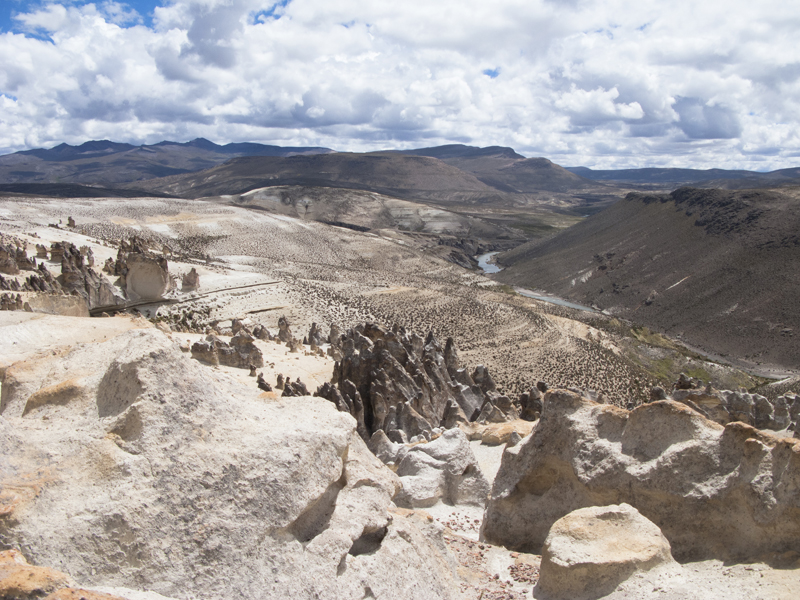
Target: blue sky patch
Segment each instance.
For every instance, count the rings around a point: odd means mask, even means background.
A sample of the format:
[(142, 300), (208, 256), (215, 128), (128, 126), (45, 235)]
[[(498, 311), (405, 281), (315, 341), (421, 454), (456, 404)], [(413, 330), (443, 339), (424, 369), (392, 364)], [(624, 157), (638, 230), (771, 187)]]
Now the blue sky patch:
[(281, 0), (274, 4), (267, 10), (258, 12), (254, 18), (254, 22), (259, 22), (264, 23), (270, 20), (277, 20), (281, 18), (281, 9), (285, 8), (292, 0)]
[(494, 79), (498, 77), (500, 73), (500, 69), (501, 68), (497, 67), (493, 69), (486, 69), (482, 71), (483, 73), (492, 79)]
[[(0, 33), (9, 32), (22, 32), (19, 21), (13, 18), (16, 14), (33, 12), (49, 3), (39, 0), (0, 0)], [(123, 8), (135, 10), (140, 16), (144, 25), (151, 27), (155, 8), (166, 4), (166, 0), (116, 0)], [(88, 4), (94, 4), (102, 11), (104, 0), (56, 0), (50, 4), (60, 4), (64, 6), (82, 6)], [(48, 39), (34, 34), (33, 38)], [(135, 23), (127, 23), (131, 25)]]

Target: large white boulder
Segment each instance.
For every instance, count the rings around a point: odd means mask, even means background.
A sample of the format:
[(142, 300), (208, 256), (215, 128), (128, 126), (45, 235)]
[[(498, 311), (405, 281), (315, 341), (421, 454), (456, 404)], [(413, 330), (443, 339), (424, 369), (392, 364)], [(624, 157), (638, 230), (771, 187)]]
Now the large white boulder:
[(607, 595), (635, 573), (649, 571), (657, 567), (676, 564), (671, 555), (669, 543), (656, 525), (641, 515), (634, 507), (624, 503), (620, 505), (582, 508), (572, 512), (555, 522), (549, 531), (543, 547), (539, 581), (536, 588), (536, 597), (558, 600), (590, 600)]
[(398, 505), (409, 508), (423, 508), (432, 506), (441, 501), (450, 505), (462, 504), (480, 506), (484, 506), (490, 487), (478, 464), (465, 433), (456, 427), (445, 431), (442, 435), (428, 443), (421, 443), (411, 447), (398, 463), (397, 471), (402, 487), (395, 500)]
[[(261, 399), (255, 385), (245, 389), (235, 379), (187, 358), (165, 334), (155, 329), (139, 329), (119, 334), (108, 340), (45, 353), (34, 352), (3, 370), (3, 410), (0, 420), (0, 538), (6, 546), (21, 548), (32, 562), (61, 569), (86, 586), (148, 590), (179, 598), (449, 598), (458, 595), (454, 567), (435, 524), (391, 512), (391, 499), (399, 488), (398, 478), (370, 453), (356, 431), (356, 421), (322, 398), (293, 398), (288, 402)], [(90, 320), (75, 319), (75, 327), (90, 327)]]

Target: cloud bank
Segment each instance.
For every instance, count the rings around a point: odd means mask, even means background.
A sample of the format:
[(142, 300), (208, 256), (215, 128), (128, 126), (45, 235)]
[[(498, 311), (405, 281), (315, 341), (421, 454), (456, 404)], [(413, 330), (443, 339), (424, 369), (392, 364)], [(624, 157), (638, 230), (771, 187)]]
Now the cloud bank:
[(320, 145), (342, 150), (408, 148), (450, 143), (511, 146), (527, 156), (545, 156), (561, 164), (613, 168), (648, 166), (715, 167), (767, 170), (797, 165), (800, 158), (800, 49), (800, 6), (782, 0), (662, 1), (654, 0), (415, 0), (372, 2), (349, 0), (163, 0), (152, 12), (141, 2), (48, 0), (18, 3), (11, 29), (0, 34), (0, 152), (97, 139), (151, 143), (167, 139), (182, 141), (201, 136), (218, 142), (253, 141), (283, 145)]

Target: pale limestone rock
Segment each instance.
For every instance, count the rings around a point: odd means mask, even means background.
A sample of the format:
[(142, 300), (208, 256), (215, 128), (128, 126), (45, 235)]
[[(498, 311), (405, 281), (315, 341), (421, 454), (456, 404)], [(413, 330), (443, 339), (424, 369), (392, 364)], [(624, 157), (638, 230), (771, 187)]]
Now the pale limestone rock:
[(182, 291), (194, 291), (200, 287), (200, 277), (195, 268), (193, 267), (189, 272), (185, 273), (182, 277)]
[(459, 429), (450, 429), (434, 440), (411, 447), (398, 463), (397, 472), (402, 484), (402, 489), (395, 500), (398, 506), (409, 508), (424, 508), (432, 506), (440, 501), (450, 505), (462, 504), (483, 506), (489, 491), (489, 485), (480, 468), (464, 432)]
[(126, 292), (130, 300), (153, 300), (161, 298), (171, 288), (172, 282), (169, 273), (167, 260), (160, 256), (152, 256), (148, 254), (132, 252), (127, 257), (126, 261), (128, 270), (125, 277)]
[(302, 398), (265, 403), (256, 390), (186, 357), (164, 333), (154, 329), (128, 331), (104, 342), (79, 345), (56, 356), (31, 354), (31, 359), (13, 364), (3, 371), (3, 413), (0, 419), (0, 483), (5, 491), (0, 535), (6, 544), (24, 547), (39, 564), (57, 564), (87, 587), (143, 589), (174, 597), (231, 598), (451, 598), (459, 596), (455, 570), (436, 525), (389, 513), (391, 500), (400, 487), (398, 478), (370, 453), (356, 431), (356, 421), (324, 399)]
[(644, 517), (632, 506), (624, 504), (578, 509), (561, 518), (553, 524), (544, 543), (539, 581), (536, 590), (537, 597), (559, 600), (589, 600), (607, 595), (635, 573), (648, 571), (657, 567), (676, 564), (671, 555), (669, 543), (656, 525)]
[(484, 540), (522, 551), (539, 551), (552, 523), (577, 508), (627, 502), (660, 527), (671, 544), (674, 556), (682, 561), (715, 558), (723, 560), (747, 560), (772, 552), (800, 551), (800, 440), (779, 438), (737, 422), (723, 427), (679, 403), (665, 400), (646, 404), (631, 411), (592, 402), (572, 392), (553, 390), (545, 396), (543, 413), (533, 433), (515, 447), (506, 449), (487, 507), (481, 533)]

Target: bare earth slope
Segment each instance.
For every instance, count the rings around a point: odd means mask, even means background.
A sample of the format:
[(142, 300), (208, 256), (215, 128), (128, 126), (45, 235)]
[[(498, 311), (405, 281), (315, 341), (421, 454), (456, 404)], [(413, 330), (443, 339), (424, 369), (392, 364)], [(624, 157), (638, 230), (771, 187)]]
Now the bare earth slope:
[(501, 256), (500, 262), (509, 267), (497, 276), (501, 281), (545, 290), (585, 304), (594, 304), (613, 313), (653, 327), (705, 349), (758, 364), (767, 363), (790, 368), (800, 365), (800, 349), (794, 336), (800, 332), (796, 301), (800, 292), (800, 234), (800, 202), (795, 191), (731, 191), (682, 188), (669, 195), (630, 194), (623, 201), (544, 242), (525, 244)]
[(164, 192), (184, 197), (195, 198), (225, 194), (239, 194), (259, 187), (285, 185), (327, 186), (371, 190), (403, 197), (418, 191), (434, 191), (455, 190), (465, 192), (491, 192), (490, 188), (471, 175), (435, 159), (424, 157), (378, 154), (333, 153), (322, 155), (283, 157), (247, 157), (235, 159), (217, 167), (197, 173), (151, 181), (145, 184), (145, 189)]

